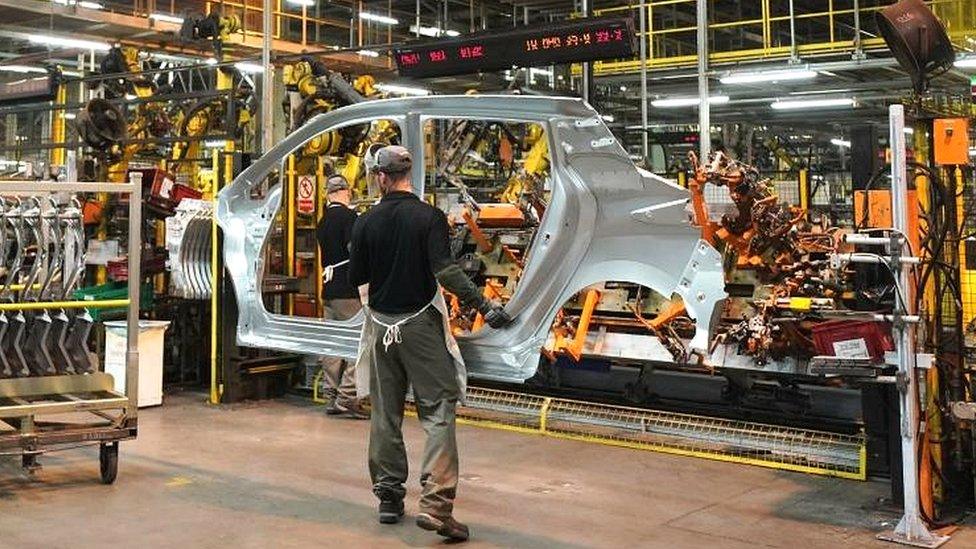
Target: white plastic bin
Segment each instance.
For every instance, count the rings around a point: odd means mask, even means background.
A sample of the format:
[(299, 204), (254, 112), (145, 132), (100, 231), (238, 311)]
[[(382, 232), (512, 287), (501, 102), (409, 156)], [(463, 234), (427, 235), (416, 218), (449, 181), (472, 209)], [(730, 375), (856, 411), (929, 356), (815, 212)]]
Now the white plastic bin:
[[(170, 321), (160, 321), (140, 320), (138, 341), (139, 359), (139, 379), (138, 404), (139, 408), (162, 405), (163, 365), (163, 356), (165, 332), (169, 325)], [(116, 392), (125, 393), (126, 380), (127, 320), (103, 322), (106, 328), (105, 347), (105, 372), (113, 375)]]

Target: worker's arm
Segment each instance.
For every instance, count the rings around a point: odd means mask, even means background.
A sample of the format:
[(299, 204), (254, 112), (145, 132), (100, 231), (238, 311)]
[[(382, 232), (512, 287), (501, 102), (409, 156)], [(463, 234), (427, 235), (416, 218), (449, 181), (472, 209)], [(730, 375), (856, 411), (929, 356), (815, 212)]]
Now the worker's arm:
[(448, 233), (448, 224), (445, 214), (437, 209), (428, 234), (428, 253), (431, 269), (440, 284), (459, 299), (462, 306), (476, 308), (485, 318), (486, 322), (494, 328), (500, 328), (510, 323), (511, 319), (502, 306), (493, 303), (485, 297), (481, 291), (454, 261), (451, 255)]
[(368, 269), (368, 251), (364, 241), (364, 234), (363, 225), (364, 217), (359, 217), (353, 225), (349, 244), (350, 258), (349, 256), (348, 279), (353, 286), (360, 286), (369, 282)]

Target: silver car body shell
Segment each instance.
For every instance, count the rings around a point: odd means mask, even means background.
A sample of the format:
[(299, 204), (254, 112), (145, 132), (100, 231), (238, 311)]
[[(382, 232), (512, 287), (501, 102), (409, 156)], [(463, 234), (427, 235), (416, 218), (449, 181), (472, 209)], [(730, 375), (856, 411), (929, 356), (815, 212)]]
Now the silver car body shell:
[[(551, 196), (547, 212), (534, 238), (518, 288), (505, 308), (516, 320), (503, 330), (485, 329), (457, 338), (471, 376), (504, 381), (523, 381), (534, 374), (554, 317), (567, 300), (586, 287), (609, 279), (644, 285), (665, 296), (680, 295), (697, 327), (690, 347), (705, 350), (714, 312), (725, 295), (720, 253), (699, 238), (699, 231), (689, 223), (688, 191), (663, 178), (636, 167), (593, 108), (579, 99), (523, 96), (475, 95), (421, 97), (364, 102), (317, 116), (264, 154), (218, 194), (217, 219), (223, 231), (225, 264), (233, 281), (239, 308), (238, 345), (354, 359), (357, 353), (364, 314), (343, 322), (273, 314), (265, 309), (261, 294), (265, 242), (281, 204), (282, 185), (275, 185), (259, 200), (252, 199), (252, 189), (261, 184), (291, 154), (311, 138), (329, 129), (383, 119), (395, 121), (400, 126), (403, 144), (418, 158), (422, 158), (424, 120), (430, 118), (501, 120), (542, 124), (549, 140)], [(414, 162), (415, 193), (423, 194), (424, 162)]]

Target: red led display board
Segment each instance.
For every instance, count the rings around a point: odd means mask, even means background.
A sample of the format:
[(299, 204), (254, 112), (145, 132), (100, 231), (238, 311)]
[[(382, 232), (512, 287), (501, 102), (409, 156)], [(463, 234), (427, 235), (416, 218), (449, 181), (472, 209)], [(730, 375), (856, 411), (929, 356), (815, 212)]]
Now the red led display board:
[(519, 67), (524, 67), (632, 57), (636, 49), (636, 36), (632, 19), (615, 17), (577, 19), (558, 23), (517, 28), (507, 31), (483, 32), (451, 39), (406, 46), (393, 51), (400, 75), (419, 78), (462, 74)]

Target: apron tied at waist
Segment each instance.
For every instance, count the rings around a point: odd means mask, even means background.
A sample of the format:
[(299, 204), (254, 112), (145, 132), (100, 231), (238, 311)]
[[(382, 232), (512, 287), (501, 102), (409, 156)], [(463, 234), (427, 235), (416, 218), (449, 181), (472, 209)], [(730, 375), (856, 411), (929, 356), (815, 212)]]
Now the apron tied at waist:
[(380, 320), (370, 311), (368, 315), (372, 321), (386, 329), (383, 338), (384, 351), (387, 352), (390, 345), (402, 343), (401, 326), (419, 316), (432, 306), (433, 302), (431, 302), (418, 311), (410, 315), (391, 324), (388, 324)]

